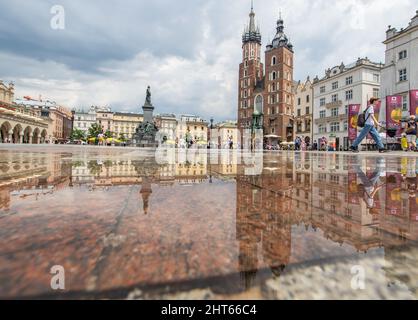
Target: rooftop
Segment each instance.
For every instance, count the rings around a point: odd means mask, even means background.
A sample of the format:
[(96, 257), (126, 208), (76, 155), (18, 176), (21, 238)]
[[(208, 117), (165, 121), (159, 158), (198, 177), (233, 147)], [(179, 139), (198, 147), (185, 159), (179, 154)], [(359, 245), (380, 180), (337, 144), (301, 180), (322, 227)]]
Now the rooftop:
[(399, 31), (395, 28), (390, 25), (389, 24), (388, 29), (386, 32), (386, 40), (383, 42), (386, 44), (395, 38), (406, 33), (415, 28), (418, 27), (418, 10), (417, 10), (414, 17), (411, 20), (406, 28), (401, 28)]
[(316, 76), (313, 81), (314, 85), (316, 83), (336, 77), (344, 73), (351, 71), (356, 68), (361, 67), (367, 67), (378, 68), (380, 69), (384, 67), (384, 64), (382, 63), (373, 62), (368, 59), (368, 57), (364, 57), (366, 58), (360, 58), (355, 62), (348, 65), (345, 65), (342, 61), (341, 65), (326, 69), (325, 72), (325, 76), (322, 78), (320, 80), (318, 76)]

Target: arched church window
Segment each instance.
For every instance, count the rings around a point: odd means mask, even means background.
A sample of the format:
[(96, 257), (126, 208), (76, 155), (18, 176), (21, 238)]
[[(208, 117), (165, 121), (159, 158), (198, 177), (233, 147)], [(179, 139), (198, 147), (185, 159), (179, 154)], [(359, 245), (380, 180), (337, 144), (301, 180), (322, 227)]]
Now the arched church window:
[(260, 95), (259, 94), (256, 98), (255, 103), (255, 111), (261, 114), (263, 109), (263, 97)]
[(271, 61), (272, 66), (276, 65), (277, 60), (276, 56), (273, 56), (272, 59), (272, 63)]

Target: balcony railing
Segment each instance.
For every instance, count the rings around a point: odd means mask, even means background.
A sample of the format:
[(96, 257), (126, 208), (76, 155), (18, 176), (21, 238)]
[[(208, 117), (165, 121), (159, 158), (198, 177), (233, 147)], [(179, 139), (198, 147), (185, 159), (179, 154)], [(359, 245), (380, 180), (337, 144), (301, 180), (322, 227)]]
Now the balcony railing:
[(334, 116), (325, 117), (323, 118), (315, 119), (315, 124), (323, 124), (329, 122), (334, 122), (348, 120), (348, 116), (345, 114), (340, 114), (342, 115)]
[(343, 102), (340, 100), (337, 101), (325, 104), (325, 107), (328, 109), (339, 107), (343, 105)]

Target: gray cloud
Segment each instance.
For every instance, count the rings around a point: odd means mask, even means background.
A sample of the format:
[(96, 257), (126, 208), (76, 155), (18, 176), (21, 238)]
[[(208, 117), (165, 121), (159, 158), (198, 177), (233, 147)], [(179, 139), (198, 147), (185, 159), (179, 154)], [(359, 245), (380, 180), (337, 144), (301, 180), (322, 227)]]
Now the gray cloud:
[[(0, 1), (0, 79), (16, 81), (18, 95), (42, 95), (72, 107), (87, 106), (93, 104), (110, 105), (115, 109), (130, 111), (137, 110), (142, 102), (146, 85), (151, 84), (154, 88), (155, 103), (159, 112), (198, 113), (207, 118), (214, 116), (218, 119), (236, 117), (237, 94), (237, 71), (241, 56), (241, 33), (248, 18), (250, 1), (192, 0), (171, 1), (167, 0), (139, 1), (135, 0), (115, 1), (88, 0), (84, 1), (56, 0), (29, 1), (25, 0)], [(274, 36), (276, 20), (281, 7), (287, 31), (294, 45), (296, 54), (295, 79), (303, 79), (307, 76), (323, 75), (325, 68), (354, 61), (359, 56), (366, 56), (377, 61), (383, 61), (384, 48), (382, 44), (388, 24), (404, 28), (417, 9), (413, 0), (398, 0), (397, 5), (377, 0), (341, 0), (333, 2), (326, 0), (257, 0), (255, 9), (263, 36), (263, 47)], [(66, 30), (59, 31), (50, 29), (50, 8), (57, 3), (63, 5), (66, 13)]]

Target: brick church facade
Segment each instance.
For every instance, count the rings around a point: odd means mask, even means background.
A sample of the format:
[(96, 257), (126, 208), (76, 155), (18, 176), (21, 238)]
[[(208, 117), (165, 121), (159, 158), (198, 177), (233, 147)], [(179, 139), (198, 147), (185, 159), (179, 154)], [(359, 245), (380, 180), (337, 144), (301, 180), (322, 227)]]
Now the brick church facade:
[(249, 24), (244, 31), (242, 39), (242, 61), (239, 67), (238, 125), (241, 132), (254, 126), (253, 120), (258, 117), (261, 121), (264, 137), (264, 143), (275, 144), (286, 141), (293, 141), (293, 135), (294, 115), (293, 106), (294, 94), (292, 89), (294, 54), (293, 47), (284, 31), (284, 22), (281, 17), (277, 22), (276, 34), (272, 42), (267, 44), (264, 54), (265, 66), (261, 58), (261, 49), (262, 45), (260, 29), (255, 25), (255, 11), (251, 8)]

